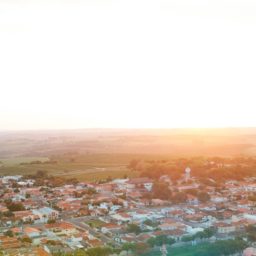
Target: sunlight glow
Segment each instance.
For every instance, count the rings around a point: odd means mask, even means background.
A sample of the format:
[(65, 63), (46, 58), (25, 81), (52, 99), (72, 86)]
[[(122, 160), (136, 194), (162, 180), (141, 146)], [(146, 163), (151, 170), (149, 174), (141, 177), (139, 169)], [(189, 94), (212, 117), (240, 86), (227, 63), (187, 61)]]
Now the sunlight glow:
[(256, 75), (256, 20), (255, 16), (256, 6), (255, 1), (243, 0), (219, 0), (201, 1), (172, 0), (90, 1), (36, 1), (6, 0), (0, 2), (0, 86), (1, 90), (0, 109), (0, 129), (84, 128), (89, 127), (209, 127), (232, 126), (256, 126), (255, 112), (256, 106), (255, 95)]

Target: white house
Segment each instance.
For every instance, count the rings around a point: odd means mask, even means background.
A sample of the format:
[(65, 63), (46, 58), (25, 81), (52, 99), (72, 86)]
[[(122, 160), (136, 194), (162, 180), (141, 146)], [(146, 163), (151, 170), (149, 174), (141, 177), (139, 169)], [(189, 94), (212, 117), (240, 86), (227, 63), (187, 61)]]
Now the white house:
[(35, 222), (39, 223), (45, 223), (49, 220), (54, 220), (58, 218), (59, 216), (59, 212), (51, 208), (47, 207), (44, 207), (39, 209), (33, 210), (32, 209), (33, 214), (38, 216), (39, 218), (40, 219)]

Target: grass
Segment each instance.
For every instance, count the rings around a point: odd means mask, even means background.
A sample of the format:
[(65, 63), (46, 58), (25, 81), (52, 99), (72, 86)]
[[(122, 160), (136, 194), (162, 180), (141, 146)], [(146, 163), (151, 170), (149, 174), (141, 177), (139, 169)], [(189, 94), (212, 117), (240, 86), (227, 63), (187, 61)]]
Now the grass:
[(72, 156), (64, 156), (56, 158), (51, 159), (56, 161), (56, 163), (38, 164), (33, 164), (19, 165), (22, 163), (29, 163), (36, 160), (44, 162), (50, 159), (44, 157), (23, 157), (4, 159), (0, 160), (2, 162), (2, 166), (0, 163), (0, 175), (10, 175), (23, 174), (23, 175), (36, 173), (38, 170), (42, 170), (47, 171), (49, 175), (66, 177), (67, 178), (76, 178), (81, 181), (94, 181), (106, 179), (109, 177), (113, 178), (134, 177), (138, 176), (138, 172), (131, 172), (127, 167), (127, 165), (131, 159), (128, 155), (122, 155), (94, 154), (96, 155)]
[(10, 167), (20, 165), (22, 163), (29, 163), (33, 161), (40, 161), (45, 162), (43, 161), (47, 161), (50, 159), (47, 157), (17, 157), (13, 158), (6, 158), (0, 159), (0, 162), (6, 167)]
[[(167, 256), (197, 256), (199, 252), (202, 252), (207, 251), (208, 247), (209, 249), (209, 243), (203, 243), (205, 244), (201, 244), (194, 246), (186, 246), (174, 248), (170, 248), (169, 247)], [(149, 253), (144, 255), (145, 256), (160, 256), (162, 255), (160, 251), (153, 251)]]
[(71, 172), (71, 173), (65, 176), (65, 177), (70, 178), (77, 178), (78, 180), (91, 181), (104, 180), (110, 177), (111, 178), (122, 178), (127, 177), (131, 178), (138, 177), (138, 172), (132, 172), (128, 170), (113, 171), (109, 170), (111, 171), (105, 170), (107, 171), (99, 172), (86, 172), (82, 174), (75, 174)]
[(92, 220), (84, 223), (88, 224), (90, 227), (95, 228), (100, 228), (106, 224), (105, 222), (98, 220)]

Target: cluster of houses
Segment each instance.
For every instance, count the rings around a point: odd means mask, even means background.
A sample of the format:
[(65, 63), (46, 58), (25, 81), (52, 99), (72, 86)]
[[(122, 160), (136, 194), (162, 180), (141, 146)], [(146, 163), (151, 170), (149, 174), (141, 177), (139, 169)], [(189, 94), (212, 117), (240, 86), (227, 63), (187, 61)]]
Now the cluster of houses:
[[(116, 246), (122, 245), (123, 243), (146, 242), (149, 238), (165, 235), (173, 238), (178, 243), (183, 243), (183, 237), (192, 236), (211, 227), (215, 233), (211, 239), (233, 238), (238, 234), (244, 232), (246, 226), (256, 224), (256, 205), (253, 199), (256, 188), (256, 183), (253, 178), (241, 181), (224, 181), (222, 188), (218, 189), (213, 185), (202, 185), (200, 182), (190, 177), (190, 170), (186, 169), (184, 181), (173, 184), (168, 176), (162, 176), (159, 181), (168, 183), (171, 191), (183, 192), (186, 196), (186, 200), (180, 203), (176, 203), (158, 198), (149, 198), (145, 196), (152, 192), (154, 185), (154, 181), (146, 177), (129, 179), (117, 179), (101, 184), (83, 182), (71, 185), (65, 185), (60, 187), (36, 186), (35, 180), (25, 179), (21, 176), (7, 176), (0, 178), (0, 215), (1, 219), (0, 238), (0, 250), (7, 252), (23, 251), (27, 248), (34, 248), (36, 253), (30, 255), (50, 255), (55, 252), (62, 251), (69, 252), (81, 248), (100, 247), (111, 243)], [(197, 194), (190, 192), (195, 190), (209, 194), (209, 199), (202, 202)]]

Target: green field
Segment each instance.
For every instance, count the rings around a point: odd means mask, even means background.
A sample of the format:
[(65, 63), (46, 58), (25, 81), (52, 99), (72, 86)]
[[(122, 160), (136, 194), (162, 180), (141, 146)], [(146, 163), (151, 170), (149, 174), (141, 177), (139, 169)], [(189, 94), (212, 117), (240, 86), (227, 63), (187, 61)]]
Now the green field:
[[(192, 246), (180, 247), (176, 248), (172, 248), (168, 249), (168, 256), (197, 256), (199, 252), (200, 253), (206, 251), (209, 245), (207, 244), (201, 244), (203, 245)], [(162, 254), (159, 249), (159, 251), (153, 251), (147, 254), (143, 255), (144, 256), (161, 256)], [(207, 256), (206, 254), (205, 256)]]
[(3, 163), (1, 164), (7, 167), (11, 167), (19, 165), (26, 162), (26, 163), (34, 161), (40, 161), (45, 162), (43, 161), (47, 161), (50, 159), (47, 157), (17, 157), (13, 158), (6, 158), (0, 159), (0, 163)]
[(100, 228), (106, 224), (105, 222), (98, 220), (92, 220), (84, 223), (88, 224), (90, 227), (95, 228)]
[[(245, 247), (246, 248), (248, 246), (245, 241), (237, 239), (233, 240), (220, 240), (214, 243), (208, 243), (208, 242), (200, 244), (193, 246), (189, 245), (180, 247), (172, 248), (174, 247), (168, 248), (168, 252), (167, 256), (206, 256), (210, 255), (214, 256), (227, 255), (233, 255), (237, 252), (241, 253)], [(149, 253), (143, 254), (143, 256), (160, 256), (163, 254), (158, 250), (154, 250)]]
[(70, 172), (70, 174), (65, 175), (65, 177), (70, 178), (77, 178), (78, 180), (91, 181), (104, 180), (108, 178), (122, 178), (127, 177), (131, 178), (138, 177), (139, 173), (137, 172), (132, 172), (128, 170), (113, 171), (109, 170), (111, 171), (105, 170), (107, 171), (99, 172), (87, 172), (79, 174), (77, 174)]
[[(106, 179), (110, 177), (112, 178), (135, 177), (139, 176), (137, 172), (131, 172), (127, 167), (128, 164), (132, 156), (128, 155), (102, 154), (94, 154), (96, 155), (72, 156), (66, 156), (56, 157), (50, 158), (56, 162), (52, 163), (43, 163), (43, 162), (51, 160), (50, 159), (46, 157), (25, 157), (9, 158), (1, 159), (0, 170), (0, 175), (33, 174), (40, 170), (44, 170), (50, 175), (57, 176), (61, 176), (67, 178), (76, 178), (81, 181), (94, 181)], [(41, 161), (42, 163), (34, 164), (29, 164), (34, 161)]]

